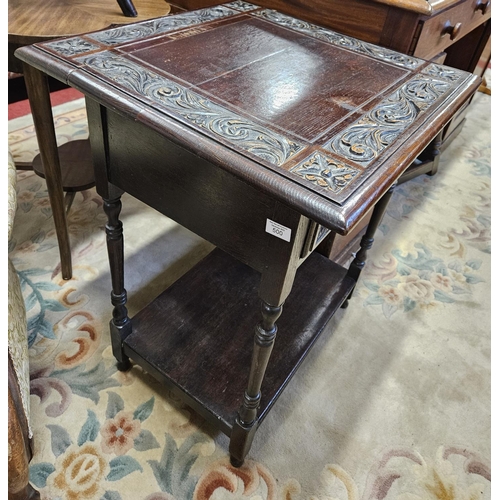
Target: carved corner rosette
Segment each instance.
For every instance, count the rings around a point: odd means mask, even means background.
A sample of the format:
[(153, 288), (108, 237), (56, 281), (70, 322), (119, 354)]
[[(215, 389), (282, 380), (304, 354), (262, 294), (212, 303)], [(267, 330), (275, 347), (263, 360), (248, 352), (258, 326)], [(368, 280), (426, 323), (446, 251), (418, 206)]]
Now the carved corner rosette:
[(446, 66), (435, 64), (431, 64), (422, 71), (422, 73), (427, 75), (439, 78), (452, 82), (456, 82), (464, 78), (468, 74), (463, 71), (453, 68)]
[(67, 57), (71, 57), (79, 55), (96, 50), (99, 46), (88, 41), (80, 37), (73, 37), (65, 39), (47, 43), (44, 46), (61, 55)]
[(326, 189), (335, 193), (339, 193), (345, 189), (354, 179), (360, 172), (360, 171), (339, 161), (329, 157), (319, 152), (315, 152), (299, 164), (290, 169), (291, 172), (318, 186)]

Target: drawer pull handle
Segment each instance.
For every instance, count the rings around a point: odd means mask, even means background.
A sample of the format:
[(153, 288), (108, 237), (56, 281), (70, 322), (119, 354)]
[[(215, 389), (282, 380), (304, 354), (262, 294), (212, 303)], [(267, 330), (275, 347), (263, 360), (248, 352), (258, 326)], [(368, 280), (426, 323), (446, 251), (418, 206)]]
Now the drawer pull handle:
[(482, 14), (485, 15), (491, 4), (491, 0), (483, 1), (484, 0), (479, 0), (476, 5), (475, 10), (476, 11), (481, 11)]
[(461, 30), (462, 25), (463, 24), (459, 22), (454, 25), (453, 25), (448, 21), (445, 25), (442, 32), (442, 36), (449, 34), (451, 40), (455, 40), (458, 36)]

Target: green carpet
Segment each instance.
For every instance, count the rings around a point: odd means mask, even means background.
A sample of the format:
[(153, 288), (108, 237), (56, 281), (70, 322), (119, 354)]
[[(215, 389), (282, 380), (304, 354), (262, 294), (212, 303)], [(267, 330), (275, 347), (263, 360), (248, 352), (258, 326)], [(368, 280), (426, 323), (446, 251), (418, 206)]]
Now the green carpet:
[[(104, 230), (105, 218), (100, 197), (92, 190), (77, 194), (68, 219), (75, 276), (69, 282), (61, 279), (58, 250), (45, 181), (31, 172), (18, 172), (18, 207), (9, 253), (23, 286), (29, 322), (31, 409), (35, 453), (30, 468), (30, 480), (46, 500), (284, 499), (297, 500), (490, 500), (490, 333), (490, 211), (491, 97), (484, 94), (475, 95), (464, 130), (443, 154), (438, 175), (420, 177), (398, 187), (376, 236), (375, 243), (349, 308), (338, 312), (257, 433), (245, 467), (236, 470), (228, 464), (227, 440), (136, 365), (129, 373), (117, 372), (111, 352), (108, 325), (111, 316), (110, 281)], [(210, 244), (126, 194), (122, 199), (129, 315), (133, 315), (214, 248)], [(83, 99), (55, 108), (57, 131), (61, 143), (87, 134)], [(9, 121), (9, 143), (16, 159), (27, 161), (37, 152), (30, 116)]]

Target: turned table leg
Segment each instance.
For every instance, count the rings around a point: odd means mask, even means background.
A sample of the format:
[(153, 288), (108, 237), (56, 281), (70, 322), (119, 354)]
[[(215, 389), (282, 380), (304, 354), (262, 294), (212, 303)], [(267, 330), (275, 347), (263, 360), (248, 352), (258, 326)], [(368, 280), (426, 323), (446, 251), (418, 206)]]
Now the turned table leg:
[(104, 199), (104, 210), (108, 218), (108, 222), (106, 226), (107, 245), (112, 283), (111, 301), (113, 305), (113, 317), (110, 323), (110, 328), (113, 354), (117, 361), (118, 370), (125, 371), (131, 367), (130, 359), (123, 353), (122, 342), (131, 332), (131, 323), (126, 306), (127, 298), (127, 293), (124, 287), (124, 256), (123, 227), (122, 223), (119, 219), (119, 215), (121, 210), (121, 199), (119, 197), (112, 200)]
[(282, 312), (282, 305), (272, 306), (262, 301), (261, 309), (262, 319), (255, 329), (253, 352), (248, 385), (244, 395), (243, 403), (239, 411), (231, 436), (229, 448), (231, 464), (236, 467), (240, 467), (251, 446), (255, 432), (258, 426), (257, 413), (261, 398), (261, 387), (262, 383), (277, 333), (276, 322)]
[(61, 271), (63, 279), (71, 279), (72, 274), (71, 251), (66, 218), (63, 188), (60, 164), (53, 119), (47, 76), (42, 72), (29, 65), (23, 64), (24, 76), (39, 147), (41, 160), (44, 170), (59, 248), (61, 263)]
[[(360, 248), (356, 254), (354, 259), (351, 263), (348, 270), (348, 276), (352, 278), (357, 282), (362, 271), (365, 265), (367, 254), (373, 244), (376, 231), (383, 217), (396, 185), (393, 185), (383, 196), (377, 203), (374, 208), (372, 215), (368, 224), (366, 232), (363, 236), (360, 243)], [(352, 296), (354, 288), (342, 305), (342, 308), (348, 308), (348, 302)]]
[(284, 303), (292, 288), (302, 249), (309, 224), (309, 220), (303, 216), (283, 205), (277, 203), (273, 217), (286, 227), (292, 228), (290, 241), (287, 242), (273, 236), (269, 237), (268, 248), (268, 263), (261, 277), (259, 293), (261, 301), (261, 311), (262, 319), (255, 328), (251, 365), (247, 388), (243, 397), (243, 401), (233, 425), (229, 447), (231, 464), (236, 467), (243, 465), (244, 460), (250, 449), (254, 436), (259, 424), (258, 411), (261, 400), (261, 388), (278, 329), (276, 323), (282, 312)]

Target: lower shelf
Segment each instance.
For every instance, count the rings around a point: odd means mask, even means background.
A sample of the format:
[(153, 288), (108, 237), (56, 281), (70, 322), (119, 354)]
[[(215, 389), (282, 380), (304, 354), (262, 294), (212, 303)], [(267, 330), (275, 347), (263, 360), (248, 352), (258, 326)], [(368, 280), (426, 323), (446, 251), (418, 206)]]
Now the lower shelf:
[[(176, 393), (179, 397), (205, 418), (215, 424), (229, 436), (247, 384), (253, 346), (254, 328), (261, 319), (258, 292), (260, 274), (218, 249), (216, 249), (136, 315), (132, 319), (132, 332), (123, 342), (124, 351), (134, 361)], [(284, 305), (282, 316), (277, 321), (278, 333), (262, 388), (262, 398), (258, 417), (260, 423), (292, 377), (307, 353), (334, 313), (354, 287), (355, 281), (346, 276), (346, 270), (318, 253), (312, 253), (298, 270), (292, 291)]]

